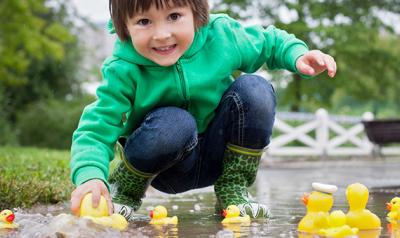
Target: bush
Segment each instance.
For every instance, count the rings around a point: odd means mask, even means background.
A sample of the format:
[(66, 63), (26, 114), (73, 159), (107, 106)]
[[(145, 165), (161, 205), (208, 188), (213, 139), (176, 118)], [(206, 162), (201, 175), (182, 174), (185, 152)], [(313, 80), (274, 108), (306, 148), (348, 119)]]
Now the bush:
[(5, 120), (0, 114), (0, 145), (16, 145), (17, 143), (16, 135), (15, 134), (12, 128), (12, 127), (7, 120)]
[(17, 140), (11, 124), (7, 119), (8, 115), (7, 106), (8, 103), (4, 95), (4, 88), (0, 83), (0, 136), (0, 145), (15, 145)]
[(32, 146), (59, 149), (69, 149), (71, 145), (72, 133), (76, 128), (84, 106), (94, 100), (93, 97), (86, 97), (82, 99), (70, 101), (63, 101), (52, 99), (45, 101), (39, 101), (28, 106), (25, 110), (21, 110), (18, 114), (16, 127), (18, 134), (18, 140), (21, 146)]

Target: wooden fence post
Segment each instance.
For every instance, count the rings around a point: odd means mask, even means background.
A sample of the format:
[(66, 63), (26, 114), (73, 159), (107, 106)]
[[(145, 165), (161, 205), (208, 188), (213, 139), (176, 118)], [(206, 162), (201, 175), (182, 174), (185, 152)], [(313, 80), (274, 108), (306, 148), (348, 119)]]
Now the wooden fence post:
[(319, 126), (316, 129), (316, 140), (318, 143), (318, 148), (320, 152), (321, 156), (323, 156), (323, 158), (327, 157), (327, 148), (329, 141), (329, 132), (328, 123), (329, 117), (328, 113), (325, 109), (321, 108), (316, 111), (316, 118), (318, 122)]

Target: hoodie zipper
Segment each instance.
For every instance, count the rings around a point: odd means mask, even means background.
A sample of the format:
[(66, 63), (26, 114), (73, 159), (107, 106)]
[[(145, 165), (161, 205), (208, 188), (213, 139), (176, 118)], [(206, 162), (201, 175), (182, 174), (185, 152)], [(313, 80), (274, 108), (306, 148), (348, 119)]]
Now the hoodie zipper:
[(183, 106), (186, 110), (188, 107), (188, 102), (187, 98), (186, 85), (183, 73), (182, 68), (180, 61), (177, 61), (176, 65), (176, 69), (177, 69), (181, 85), (182, 93), (184, 101), (184, 104)]

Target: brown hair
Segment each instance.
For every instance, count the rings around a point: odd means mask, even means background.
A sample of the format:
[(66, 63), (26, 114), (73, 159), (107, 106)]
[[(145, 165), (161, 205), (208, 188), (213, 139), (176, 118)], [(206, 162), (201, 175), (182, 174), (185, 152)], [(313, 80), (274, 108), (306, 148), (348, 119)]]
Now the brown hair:
[(195, 28), (197, 29), (202, 26), (208, 23), (209, 17), (209, 13), (208, 0), (109, 0), (109, 9), (112, 21), (116, 32), (121, 41), (126, 41), (129, 37), (127, 30), (126, 23), (127, 19), (132, 17), (135, 13), (142, 12), (149, 10), (151, 6), (155, 5), (157, 9), (162, 9), (166, 7), (177, 6), (179, 7), (184, 6), (190, 6), (194, 16)]

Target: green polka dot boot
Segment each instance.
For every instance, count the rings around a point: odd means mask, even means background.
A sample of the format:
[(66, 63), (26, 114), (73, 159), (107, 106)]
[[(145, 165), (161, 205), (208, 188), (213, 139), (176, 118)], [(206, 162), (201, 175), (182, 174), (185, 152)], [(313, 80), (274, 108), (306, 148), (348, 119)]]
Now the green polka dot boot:
[(248, 215), (254, 218), (270, 218), (270, 213), (268, 207), (265, 205), (252, 200), (250, 195), (246, 189), (253, 184), (255, 180), (262, 152), (261, 150), (249, 149), (230, 144), (228, 144), (225, 153), (223, 161), (223, 171), (221, 176), (217, 180), (214, 185), (214, 188), (217, 199), (216, 209), (218, 213), (225, 209), (230, 205), (237, 205), (241, 211), (241, 215)]
[(142, 203), (142, 199), (145, 195), (145, 193), (150, 184), (152, 180), (155, 176), (152, 174), (142, 172), (136, 169), (130, 164), (126, 160), (124, 155), (122, 146), (120, 144), (116, 144), (117, 150), (120, 155), (120, 159), (116, 158), (113, 165), (114, 169), (111, 168), (111, 172), (109, 177), (110, 191), (114, 207), (114, 212), (118, 213), (124, 216), (128, 221), (132, 220), (134, 211), (137, 211), (140, 207)]

